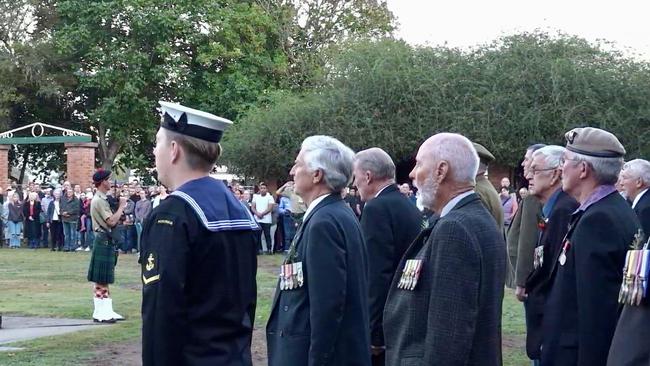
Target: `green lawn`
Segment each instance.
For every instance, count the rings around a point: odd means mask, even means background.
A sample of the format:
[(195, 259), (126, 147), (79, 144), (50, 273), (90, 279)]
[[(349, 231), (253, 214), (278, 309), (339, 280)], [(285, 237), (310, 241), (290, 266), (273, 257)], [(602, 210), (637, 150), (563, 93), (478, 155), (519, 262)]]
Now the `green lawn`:
[[(3, 247), (0, 251), (0, 310), (3, 314), (79, 318), (88, 319), (92, 313), (92, 300), (91, 285), (85, 280), (89, 256), (86, 252), (72, 253), (51, 252), (46, 250), (33, 251), (26, 249), (12, 250)], [(17, 352), (0, 352), (0, 365), (86, 365), (96, 364), (98, 359), (110, 358), (116, 361), (120, 360), (119, 350), (135, 351), (140, 341), (140, 271), (134, 255), (122, 255), (116, 270), (116, 282), (112, 288), (115, 310), (129, 319), (109, 327), (99, 326), (95, 329), (14, 344), (27, 350)], [(503, 337), (505, 365), (527, 365), (523, 350), (523, 339), (524, 333), (522, 305), (508, 292), (504, 302)], [(255, 327), (262, 329), (268, 316), (275, 286), (276, 271), (281, 256), (262, 256), (259, 263), (258, 280), (258, 303)], [(130, 361), (137, 359), (137, 355), (130, 354)], [(263, 345), (258, 345), (256, 349), (263, 349)], [(105, 344), (115, 345), (115, 349)]]

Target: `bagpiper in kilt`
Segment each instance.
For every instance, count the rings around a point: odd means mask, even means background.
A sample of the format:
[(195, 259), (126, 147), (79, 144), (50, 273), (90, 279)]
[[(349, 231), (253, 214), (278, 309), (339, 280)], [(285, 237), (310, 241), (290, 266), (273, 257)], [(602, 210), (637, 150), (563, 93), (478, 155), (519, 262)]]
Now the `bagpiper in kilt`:
[(107, 200), (106, 194), (110, 188), (110, 179), (111, 171), (100, 169), (93, 175), (93, 181), (98, 190), (91, 202), (90, 213), (95, 234), (87, 278), (89, 282), (94, 282), (94, 304), (93, 321), (111, 323), (125, 318), (113, 311), (112, 302), (108, 285), (114, 283), (114, 269), (117, 262), (117, 253), (111, 239), (110, 230), (115, 226), (123, 212), (126, 202), (126, 198), (121, 198), (118, 209), (113, 213)]

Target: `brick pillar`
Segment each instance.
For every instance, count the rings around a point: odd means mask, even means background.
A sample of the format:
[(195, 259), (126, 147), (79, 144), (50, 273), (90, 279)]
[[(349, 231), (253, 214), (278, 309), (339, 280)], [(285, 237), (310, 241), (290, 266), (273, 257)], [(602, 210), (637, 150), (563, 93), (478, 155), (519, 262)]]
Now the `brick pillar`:
[(98, 143), (67, 143), (65, 144), (67, 156), (67, 179), (72, 185), (79, 184), (83, 190), (92, 186), (92, 176), (95, 170), (95, 154)]
[(10, 184), (9, 173), (9, 168), (8, 153), (11, 146), (9, 145), (0, 145), (0, 188), (3, 192)]

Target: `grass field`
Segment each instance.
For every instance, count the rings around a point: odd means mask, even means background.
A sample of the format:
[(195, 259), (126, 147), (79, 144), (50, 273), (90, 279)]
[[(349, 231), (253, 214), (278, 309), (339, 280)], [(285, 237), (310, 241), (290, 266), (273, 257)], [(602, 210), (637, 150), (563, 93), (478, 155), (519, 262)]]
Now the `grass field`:
[[(26, 249), (12, 250), (3, 247), (0, 251), (0, 312), (6, 315), (19, 315), (76, 318), (87, 319), (92, 315), (91, 285), (85, 280), (89, 256), (87, 252), (75, 253), (52, 252), (43, 249), (36, 251)], [(138, 364), (140, 344), (140, 274), (135, 255), (121, 255), (116, 272), (116, 282), (112, 287), (115, 310), (129, 319), (112, 326), (99, 326), (95, 329), (18, 343), (11, 346), (26, 347), (22, 352), (0, 352), (0, 365), (18, 366), (23, 365), (125, 365)], [(268, 316), (276, 281), (276, 269), (282, 257), (276, 256), (260, 256), (258, 275), (258, 303), (256, 319), (257, 332), (254, 341), (253, 351), (260, 365), (264, 364), (265, 346), (262, 332)], [(503, 323), (504, 365), (528, 365), (523, 349), (524, 337), (523, 313), (521, 305), (509, 291), (504, 300)]]

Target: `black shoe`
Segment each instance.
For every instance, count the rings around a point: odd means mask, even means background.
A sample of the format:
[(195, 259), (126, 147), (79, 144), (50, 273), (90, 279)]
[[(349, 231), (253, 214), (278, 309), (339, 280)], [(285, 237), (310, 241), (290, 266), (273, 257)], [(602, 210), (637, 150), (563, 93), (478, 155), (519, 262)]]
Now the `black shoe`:
[(96, 324), (97, 323), (112, 324), (116, 322), (116, 320), (115, 319), (103, 320), (100, 321), (100, 320), (93, 318), (93, 320)]

